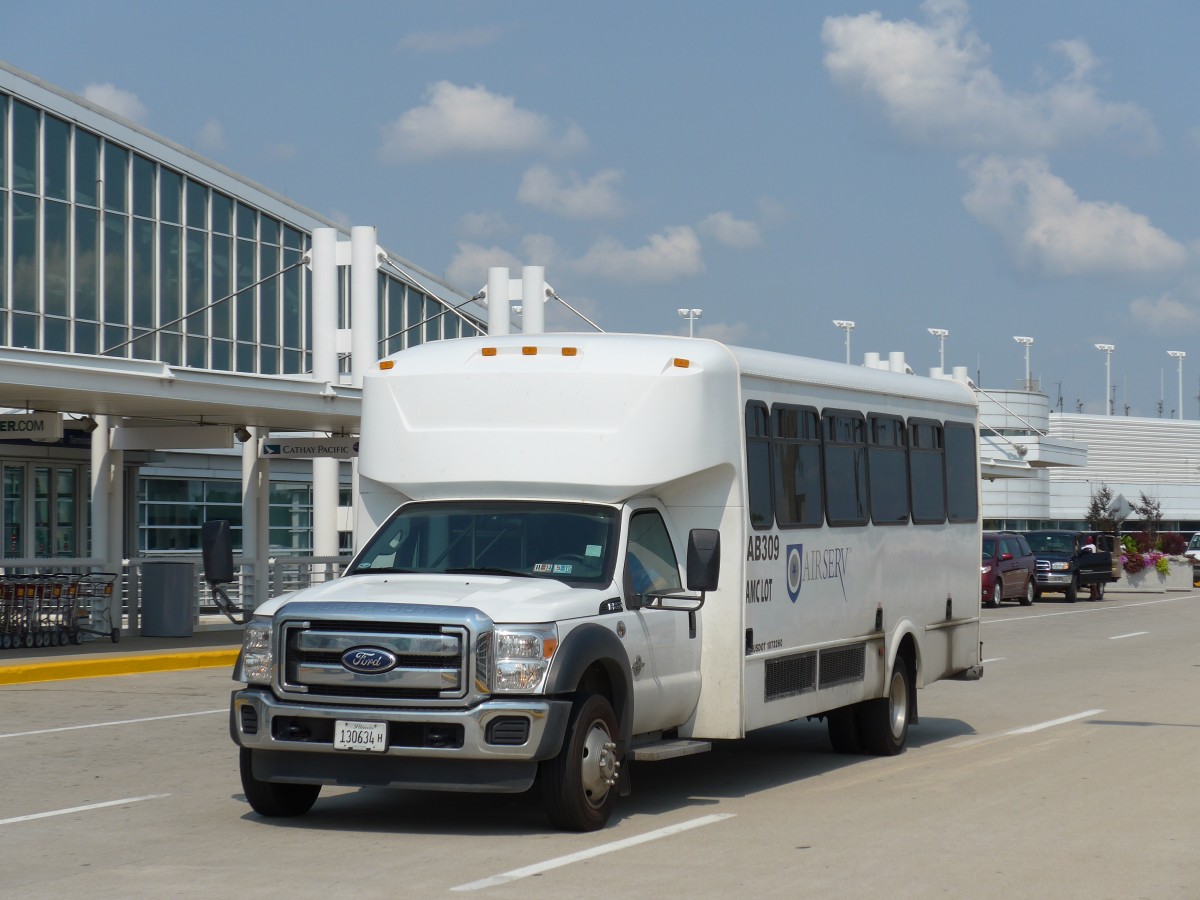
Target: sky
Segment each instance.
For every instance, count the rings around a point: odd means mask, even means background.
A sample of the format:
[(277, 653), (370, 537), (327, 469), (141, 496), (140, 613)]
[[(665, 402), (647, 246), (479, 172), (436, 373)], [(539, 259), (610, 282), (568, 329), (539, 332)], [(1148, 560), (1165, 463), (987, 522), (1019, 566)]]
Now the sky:
[[(6, 7), (0, 59), (67, 91), (86, 97), (343, 225), (376, 225), (381, 245), (471, 295), (485, 285), (488, 266), (544, 265), (553, 290), (608, 330), (687, 334), (679, 308), (703, 309), (695, 333), (734, 344), (844, 361), (846, 335), (832, 320), (852, 320), (851, 357), (902, 350), (915, 371), (963, 366), (982, 388), (1017, 389), (1025, 378), (1025, 351), (1013, 336), (1031, 336), (1030, 371), (1054, 408), (1102, 414), (1109, 383), (1117, 415), (1178, 416), (1181, 370), (1184, 418), (1200, 418), (1200, 112), (1195, 61), (1200, 5), (1176, 0), (1004, 0), (739, 2), (622, 0), (589, 3), (428, 0), (405, 2), (114, 2), (45, 0)], [(548, 328), (588, 328), (563, 310), (547, 309)]]

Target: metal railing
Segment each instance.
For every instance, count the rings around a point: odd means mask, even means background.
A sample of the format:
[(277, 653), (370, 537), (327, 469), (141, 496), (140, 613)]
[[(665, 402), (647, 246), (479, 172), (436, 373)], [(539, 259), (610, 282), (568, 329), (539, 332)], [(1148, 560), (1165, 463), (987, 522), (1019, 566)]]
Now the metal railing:
[[(255, 596), (256, 578), (266, 577), (267, 597), (271, 598), (330, 580), (338, 576), (349, 562), (350, 556), (270, 557), (261, 576), (256, 565), (235, 557), (236, 581), (223, 589), (238, 610), (249, 612), (244, 606)], [(120, 606), (112, 610), (112, 622), (122, 621), (128, 633), (137, 633), (143, 609), (143, 574), (146, 565), (163, 562), (192, 564), (189, 589), (194, 599), (194, 622), (200, 623), (203, 618), (221, 617), (221, 612), (203, 575), (203, 566), (199, 554), (170, 554), (136, 557), (122, 562), (118, 589), (114, 595)], [(80, 575), (105, 571), (107, 564), (102, 560), (87, 558), (22, 558), (6, 560), (0, 568), (0, 575), (24, 576), (65, 574)]]

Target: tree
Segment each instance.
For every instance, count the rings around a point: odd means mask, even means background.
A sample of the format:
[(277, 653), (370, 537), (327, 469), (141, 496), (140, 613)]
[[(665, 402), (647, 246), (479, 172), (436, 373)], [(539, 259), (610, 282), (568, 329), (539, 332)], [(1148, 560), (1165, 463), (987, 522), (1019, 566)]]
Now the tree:
[(1091, 495), (1089, 505), (1085, 516), (1085, 520), (1089, 528), (1103, 533), (1116, 533), (1120, 522), (1117, 518), (1113, 502), (1113, 492), (1106, 484), (1102, 483)]
[(1148, 546), (1151, 550), (1157, 548), (1158, 542), (1158, 536), (1161, 530), (1162, 520), (1161, 503), (1158, 499), (1148, 497), (1145, 493), (1141, 492), (1137, 503), (1130, 504), (1134, 512), (1141, 517), (1147, 534)]

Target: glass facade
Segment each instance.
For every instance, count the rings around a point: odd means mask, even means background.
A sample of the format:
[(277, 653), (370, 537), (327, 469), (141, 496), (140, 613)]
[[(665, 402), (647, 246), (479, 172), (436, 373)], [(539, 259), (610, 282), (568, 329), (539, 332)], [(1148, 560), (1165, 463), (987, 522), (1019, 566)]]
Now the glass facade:
[[(195, 552), (201, 550), (201, 526), (206, 520), (222, 519), (229, 520), (235, 549), (240, 551), (242, 546), (242, 489), (239, 481), (148, 477), (140, 479), (138, 491), (138, 552), (142, 554)], [(272, 481), (270, 494), (269, 539), (271, 555), (305, 555), (311, 553), (312, 497), (311, 485), (303, 482)]]
[[(0, 91), (0, 345), (160, 361), (173, 365), (260, 374), (303, 374), (311, 369), (310, 275), (299, 263), (310, 242), (311, 230), (206, 183), (198, 173), (180, 171), (153, 158), (146, 149), (130, 147)], [(379, 273), (380, 356), (427, 341), (481, 333), (478, 325), (391, 274)], [(340, 325), (349, 322), (348, 278), (342, 277)]]
[[(323, 225), (307, 213), (154, 139), (86, 114), (70, 100), (39, 105), (27, 98), (21, 80), (0, 88), (0, 346), (163, 362), (171, 365), (250, 374), (303, 375), (312, 369), (311, 274), (300, 262), (310, 246), (312, 228)], [(3, 481), (3, 542), (0, 560), (87, 555), (88, 466), (81, 460), (46, 463), (7, 443), (0, 446)], [(206, 477), (137, 477), (137, 507), (128, 524), (128, 553), (198, 551), (200, 524), (207, 518), (229, 518), (240, 547), (241, 484), (210, 475)], [(448, 311), (447, 303), (382, 270), (379, 276), (379, 356), (427, 341), (482, 333), (480, 323)], [(312, 486), (279, 474), (271, 486), (270, 543), (272, 554), (311, 554)], [(340, 272), (339, 327), (349, 327), (349, 276)]]

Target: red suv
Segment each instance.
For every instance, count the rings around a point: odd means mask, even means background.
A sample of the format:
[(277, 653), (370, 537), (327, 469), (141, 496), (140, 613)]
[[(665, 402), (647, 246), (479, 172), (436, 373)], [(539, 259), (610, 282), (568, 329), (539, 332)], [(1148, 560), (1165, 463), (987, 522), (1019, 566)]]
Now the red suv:
[(998, 608), (1004, 599), (1018, 599), (1022, 605), (1032, 605), (1036, 590), (1036, 558), (1023, 535), (1012, 533), (983, 533), (981, 570), (982, 582), (981, 596), (985, 604)]

